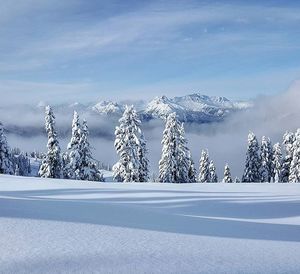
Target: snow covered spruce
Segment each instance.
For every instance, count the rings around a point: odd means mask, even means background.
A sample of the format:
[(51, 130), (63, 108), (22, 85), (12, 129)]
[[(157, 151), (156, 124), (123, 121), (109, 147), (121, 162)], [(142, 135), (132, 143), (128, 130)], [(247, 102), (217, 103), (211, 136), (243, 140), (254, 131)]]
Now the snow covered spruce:
[(292, 148), (292, 160), (290, 165), (289, 182), (300, 182), (300, 129), (298, 129), (294, 137), (294, 140)]
[(6, 137), (4, 133), (4, 129), (2, 123), (0, 123), (0, 173), (7, 174), (13, 174), (13, 164), (11, 158), (11, 157), (8, 146)]
[[(61, 178), (77, 180), (104, 181), (99, 162), (92, 157), (92, 148), (89, 142), (89, 134), (88, 125), (86, 119), (81, 123), (78, 113), (74, 112), (70, 141), (65, 152), (62, 152), (59, 143), (55, 123), (55, 116), (51, 107), (47, 106), (45, 110), (45, 127), (48, 140), (46, 154), (35, 152), (29, 154), (22, 152), (17, 148), (9, 149), (3, 126), (0, 122), (0, 173), (21, 176), (33, 176), (37, 173), (32, 172), (32, 161), (38, 162), (38, 158), (42, 159), (41, 164), (38, 168), (38, 176), (45, 178)], [(244, 170), (241, 181), (237, 176), (233, 181), (229, 165), (225, 164), (223, 177), (221, 181), (225, 183), (280, 182), (300, 182), (300, 128), (295, 132), (286, 132), (283, 137), (282, 147), (278, 142), (273, 147), (270, 138), (263, 136), (260, 144), (254, 133), (250, 132), (248, 136), (248, 143)], [(171, 113), (165, 119), (165, 127), (162, 138), (162, 152), (159, 164), (159, 172), (158, 177), (152, 175), (150, 180), (165, 183), (215, 183), (219, 182), (214, 161), (210, 159), (208, 150), (203, 148), (200, 159), (198, 175), (188, 145), (185, 135), (184, 125), (179, 120), (176, 113)], [(113, 173), (114, 181), (125, 182), (148, 182), (150, 177), (147, 143), (142, 131), (142, 126), (139, 115), (133, 106), (126, 106), (125, 110), (115, 131), (115, 141), (114, 145), (119, 158), (113, 167)]]
[(273, 147), (273, 158), (272, 162), (273, 166), (273, 170), (274, 182), (282, 182), (282, 177), (283, 171), (282, 173), (283, 161), (281, 147), (279, 143), (276, 143)]
[(79, 116), (75, 111), (72, 126), (72, 136), (67, 148), (67, 151), (62, 155), (58, 140), (57, 139), (57, 135), (55, 127), (55, 117), (50, 106), (46, 106), (45, 126), (48, 138), (47, 149), (48, 149), (39, 171), (39, 176), (46, 178), (62, 178), (80, 180), (103, 181), (103, 177), (95, 162), (92, 157), (91, 148), (88, 139), (89, 133), (87, 123), (85, 120), (81, 126)]
[(165, 129), (163, 133), (163, 137), (162, 144), (163, 145), (161, 158), (159, 162), (159, 182), (176, 183), (188, 183), (195, 182), (195, 173), (194, 164), (191, 158), (191, 154), (187, 146), (187, 142), (183, 126), (178, 120), (175, 113), (173, 113), (167, 117), (166, 122)]
[(226, 164), (225, 167), (224, 171), (224, 175), (223, 182), (226, 183), (232, 183), (233, 181), (231, 175), (231, 173), (230, 168), (228, 164)]
[(6, 137), (2, 123), (0, 121), (0, 174), (20, 175), (21, 176), (30, 176), (31, 174), (31, 169), (29, 157), (18, 149), (17, 148), (11, 149), (8, 145)]
[(40, 168), (39, 173), (40, 177), (49, 178), (62, 178), (62, 171), (61, 152), (58, 140), (57, 139), (57, 133), (55, 127), (55, 116), (50, 106), (47, 106), (46, 109), (45, 114), (46, 112), (45, 121), (45, 127), (47, 134), (48, 139), (47, 148), (47, 153), (44, 159)]
[(125, 182), (144, 182), (148, 181), (149, 175), (147, 154), (146, 141), (143, 135), (140, 127), (141, 123), (138, 117), (136, 110), (131, 106), (129, 107), (127, 106), (123, 115), (121, 119), (119, 120), (120, 124), (116, 129), (115, 134), (115, 148), (119, 157), (119, 161), (113, 166), (114, 178), (116, 181)]

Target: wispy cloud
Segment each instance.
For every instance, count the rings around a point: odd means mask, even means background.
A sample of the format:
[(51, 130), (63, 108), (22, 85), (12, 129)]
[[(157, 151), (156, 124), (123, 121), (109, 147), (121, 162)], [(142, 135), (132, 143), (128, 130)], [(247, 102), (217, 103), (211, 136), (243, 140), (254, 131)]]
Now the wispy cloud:
[[(162, 49), (172, 50), (182, 46), (187, 47), (195, 55), (208, 54), (217, 50), (234, 48), (234, 50), (242, 50), (251, 49), (257, 51), (262, 50), (299, 48), (293, 40), (286, 36), (285, 27), (294, 27), (300, 20), (299, 10), (291, 8), (264, 7), (257, 5), (228, 5), (222, 4), (200, 5), (186, 5), (177, 3), (168, 6), (158, 5), (148, 5), (138, 10), (120, 15), (113, 14), (107, 18), (89, 22), (77, 23), (75, 27), (64, 22), (61, 29), (55, 24), (55, 30), (51, 29), (51, 25), (45, 26), (50, 34), (37, 37), (24, 46), (20, 45), (16, 53), (20, 56), (40, 56), (47, 55), (50, 59), (56, 56), (64, 56), (68, 58), (76, 58), (90, 54), (97, 54), (109, 51), (122, 51), (126, 53), (132, 49), (136, 50), (140, 48), (144, 51)], [(194, 28), (203, 29), (203, 32), (194, 30)], [(49, 3), (45, 6), (49, 8)]]
[[(123, 89), (128, 91), (141, 88), (148, 89), (162, 82), (175, 82), (180, 86), (188, 88), (194, 83), (211, 82), (207, 86), (214, 86), (212, 75), (216, 78), (223, 79), (224, 90), (229, 90), (230, 86), (225, 87), (228, 72), (235, 74), (235, 78), (245, 78), (249, 75), (259, 78), (263, 71), (268, 71), (270, 77), (279, 70), (290, 70), (296, 67), (295, 61), (299, 56), (300, 38), (298, 28), (300, 21), (300, 8), (287, 5), (279, 6), (263, 3), (252, 4), (241, 1), (212, 3), (203, 1), (171, 1), (143, 2), (139, 5), (120, 1), (97, 1), (92, 3), (81, 0), (68, 1), (48, 0), (43, 1), (29, 0), (17, 4), (10, 1), (2, 1), (0, 5), (0, 79), (20, 81), (54, 83), (68, 82), (83, 83), (87, 77), (100, 90), (117, 91)], [(282, 77), (281, 86), (287, 85), (292, 77)], [(223, 86), (220, 81), (218, 91)], [(245, 85), (253, 83), (250, 79)], [(258, 81), (256, 90), (260, 90)], [(271, 84), (271, 89), (277, 86)], [(178, 79), (183, 80), (178, 84)], [(275, 80), (280, 81), (280, 77)]]

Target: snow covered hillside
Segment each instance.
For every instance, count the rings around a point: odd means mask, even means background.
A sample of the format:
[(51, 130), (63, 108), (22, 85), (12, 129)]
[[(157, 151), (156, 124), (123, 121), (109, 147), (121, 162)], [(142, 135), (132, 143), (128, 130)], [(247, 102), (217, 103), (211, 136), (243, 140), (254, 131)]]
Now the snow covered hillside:
[(8, 176), (0, 175), (0, 182), (0, 273), (7, 273), (236, 273), (300, 273), (299, 253), (300, 249), (300, 190), (298, 184), (178, 184), (136, 183), (98, 183)]

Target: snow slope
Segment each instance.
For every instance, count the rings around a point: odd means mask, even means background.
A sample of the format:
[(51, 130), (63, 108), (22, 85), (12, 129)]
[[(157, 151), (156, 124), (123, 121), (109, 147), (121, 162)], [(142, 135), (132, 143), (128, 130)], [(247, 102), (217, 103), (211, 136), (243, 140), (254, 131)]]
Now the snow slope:
[(189, 184), (183, 185), (148, 183), (103, 183), (81, 182), (7, 176), (1, 175), (0, 183), (0, 273), (300, 273), (299, 253), (300, 249), (300, 184)]

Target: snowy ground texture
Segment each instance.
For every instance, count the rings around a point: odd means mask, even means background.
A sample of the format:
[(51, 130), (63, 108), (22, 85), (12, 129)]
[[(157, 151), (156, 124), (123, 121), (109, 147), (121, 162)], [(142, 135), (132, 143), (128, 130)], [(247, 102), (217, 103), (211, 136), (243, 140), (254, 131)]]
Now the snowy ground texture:
[(145, 183), (97, 183), (4, 176), (0, 176), (0, 273), (164, 273), (300, 273), (300, 184), (190, 184), (184, 185)]

